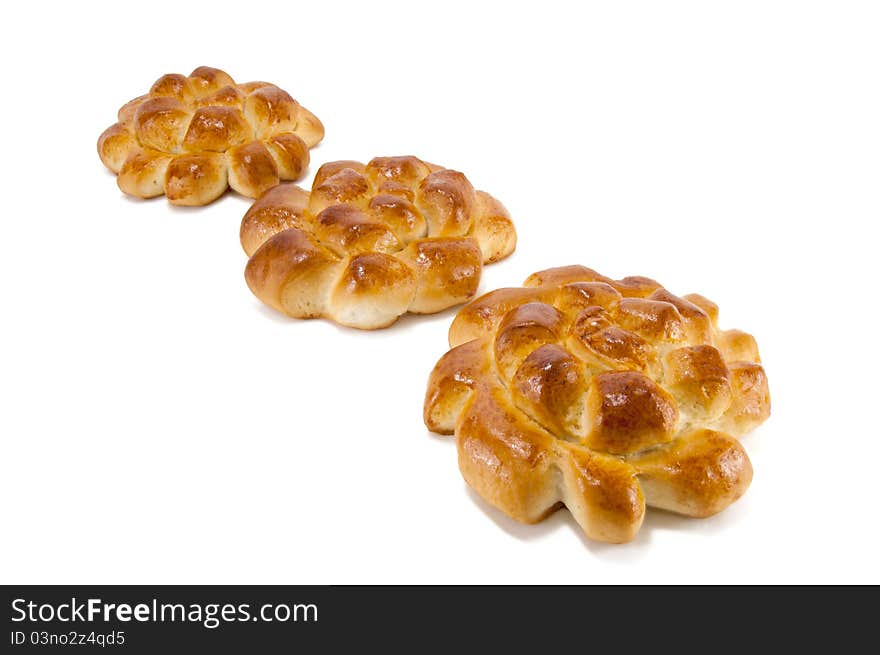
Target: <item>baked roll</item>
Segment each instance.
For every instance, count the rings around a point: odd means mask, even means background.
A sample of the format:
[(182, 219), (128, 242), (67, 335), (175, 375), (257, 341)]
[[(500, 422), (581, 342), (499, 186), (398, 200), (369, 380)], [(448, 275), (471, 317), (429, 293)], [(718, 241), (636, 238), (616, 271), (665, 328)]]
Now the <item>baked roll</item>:
[(324, 127), (318, 119), (283, 90), (266, 82), (237, 83), (226, 73), (216, 68), (198, 67), (188, 77), (170, 73), (158, 79), (147, 94), (131, 100), (118, 111), (118, 121), (100, 136), (97, 145), (101, 160), (117, 177), (118, 187), (127, 194), (143, 198), (149, 198), (165, 194), (171, 203), (179, 205), (205, 205), (215, 200), (229, 187), (253, 199), (282, 180), (296, 180), (302, 176), (309, 164), (309, 149), (323, 139)]
[(241, 243), (249, 259), (245, 274), (248, 287), (262, 301), (281, 312), (296, 318), (326, 317), (343, 325), (363, 329), (383, 328), (395, 322), (404, 312), (433, 313), (467, 301), (477, 293), (483, 265), (506, 257), (515, 249), (516, 235), (510, 216), (501, 203), (484, 191), (476, 191), (462, 173), (426, 163), (413, 156), (377, 157), (365, 164), (349, 160), (326, 163), (318, 170), (310, 193), (292, 184), (276, 186), (259, 198), (244, 216), (241, 226)]
[(477, 299), (459, 311), (449, 330), (450, 351), (440, 359), (430, 376), (424, 404), (424, 420), (430, 431), (456, 435), (460, 471), (468, 484), (488, 502), (518, 521), (534, 524), (564, 504), (589, 538), (616, 543), (632, 540), (641, 526), (646, 505), (693, 517), (708, 517), (724, 509), (745, 492), (753, 476), (749, 458), (737, 438), (761, 424), (771, 413), (768, 385), (754, 338), (742, 331), (718, 329), (718, 306), (700, 295), (676, 296), (651, 279), (634, 276), (615, 281), (578, 265), (538, 272), (525, 280), (525, 288), (498, 289)]

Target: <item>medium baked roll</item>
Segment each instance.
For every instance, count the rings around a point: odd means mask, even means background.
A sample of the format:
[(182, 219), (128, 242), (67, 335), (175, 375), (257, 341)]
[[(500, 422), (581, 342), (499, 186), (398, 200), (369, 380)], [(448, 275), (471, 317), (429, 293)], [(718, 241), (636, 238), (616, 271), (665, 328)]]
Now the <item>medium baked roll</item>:
[(242, 218), (241, 243), (249, 258), (245, 274), (248, 286), (258, 298), (279, 311), (297, 318), (325, 317), (352, 328), (373, 329), (389, 326), (404, 312), (433, 313), (467, 301), (477, 293), (483, 265), (507, 257), (515, 248), (516, 234), (508, 212), (495, 198), (474, 188), (462, 173), (426, 163), (414, 156), (378, 157), (365, 164), (353, 161), (328, 162), (318, 170), (310, 193), (292, 184), (280, 185), (264, 193)]
[(309, 163), (309, 149), (323, 139), (324, 128), (318, 119), (283, 90), (266, 82), (235, 83), (229, 75), (218, 69), (200, 66), (188, 76), (168, 73), (157, 80), (148, 93), (125, 104), (118, 112), (118, 121), (100, 136), (97, 146), (102, 162), (116, 174), (120, 189), (130, 195), (147, 198), (165, 194), (171, 203), (179, 205), (205, 205), (219, 197), (229, 187), (253, 199), (282, 180), (296, 180), (302, 176)]
[(770, 414), (770, 394), (755, 340), (743, 331), (718, 329), (718, 306), (700, 295), (676, 296), (651, 279), (634, 276), (615, 281), (579, 265), (538, 272), (527, 279), (524, 288), (499, 289), (481, 297), (460, 310), (449, 330), (450, 351), (442, 357), (429, 377), (423, 416), (429, 430), (456, 436), (460, 470), (468, 484), (490, 503), (516, 520), (533, 524), (564, 504), (590, 539), (616, 543), (632, 540), (641, 526), (646, 505), (694, 517), (706, 517), (721, 511), (744, 494), (753, 476), (749, 458), (737, 438), (761, 424)]

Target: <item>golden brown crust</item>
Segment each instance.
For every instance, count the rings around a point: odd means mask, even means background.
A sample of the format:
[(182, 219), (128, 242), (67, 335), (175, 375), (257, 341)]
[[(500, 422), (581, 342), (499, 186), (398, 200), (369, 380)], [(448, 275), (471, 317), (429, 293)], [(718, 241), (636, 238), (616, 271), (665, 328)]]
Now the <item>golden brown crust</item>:
[(277, 185), (280, 181), (278, 167), (268, 148), (262, 141), (252, 141), (229, 149), (227, 153), (229, 186), (237, 192), (250, 197), (254, 197)]
[(617, 369), (645, 371), (653, 361), (653, 354), (647, 342), (641, 337), (612, 323), (612, 315), (600, 306), (591, 306), (580, 311), (575, 317), (567, 344), (584, 362), (594, 372)]
[(491, 334), (508, 311), (523, 304), (535, 301), (546, 302), (556, 295), (554, 290), (540, 289), (514, 289), (498, 289), (478, 298), (461, 309), (454, 319), (449, 331), (449, 344), (453, 347), (464, 343), (485, 334)]
[[(411, 156), (378, 157), (365, 164), (349, 160), (325, 163), (318, 169), (310, 194), (292, 185), (279, 185), (260, 197), (244, 217), (241, 229), (242, 247), (250, 257), (264, 241), (284, 229), (294, 226), (311, 234), (311, 239), (343, 261), (337, 272), (344, 277), (328, 287), (322, 283), (310, 291), (329, 295), (313, 303), (325, 309), (324, 316), (346, 325), (370, 330), (392, 324), (403, 312), (433, 313), (470, 300), (476, 294), (484, 263), (508, 256), (517, 243), (512, 222), (503, 206), (487, 193), (475, 191), (463, 174), (431, 165)], [(267, 298), (267, 303), (289, 315), (298, 315), (283, 308)], [(293, 256), (275, 249), (276, 257)], [(260, 298), (261, 286), (251, 287)], [(366, 257), (374, 253), (383, 257)]]
[(333, 251), (342, 256), (347, 253), (356, 254), (373, 251), (382, 252), (393, 252), (400, 249), (400, 243), (392, 231), (385, 225), (372, 219), (358, 208), (351, 205), (330, 205), (314, 217), (312, 226), (318, 239)]
[(296, 185), (284, 184), (275, 187), (265, 193), (249, 208), (242, 221), (240, 232), (241, 243), (249, 257), (266, 241), (279, 232), (294, 227), (303, 228), (304, 216), (308, 206), (308, 193)]
[(117, 122), (105, 130), (99, 138), (97, 145), (99, 155), (106, 166), (113, 172), (118, 174), (125, 162), (130, 152), (136, 145), (136, 141), (130, 132)]
[(489, 502), (520, 521), (531, 523), (542, 519), (558, 502), (550, 443), (552, 437), (527, 419), (510, 405), (501, 389), (490, 388), (481, 393), (475, 394), (464, 408), (456, 428), (460, 469), (466, 481)]
[(429, 233), (438, 236), (462, 236), (471, 232), (473, 226), (474, 212), (476, 201), (475, 191), (463, 173), (451, 170), (441, 170), (427, 175), (420, 183), (417, 193), (417, 200), (427, 220)]
[(377, 252), (365, 252), (354, 256), (349, 261), (331, 294), (327, 311), (338, 323), (351, 327), (361, 327), (365, 325), (374, 328), (386, 327), (395, 321), (410, 306), (416, 293), (417, 281), (412, 269), (393, 255)]
[(730, 372), (722, 355), (715, 347), (707, 344), (700, 345), (683, 347), (669, 352), (665, 361), (665, 384), (679, 399), (683, 410), (689, 415), (704, 421), (717, 420), (730, 406), (732, 393)]
[(329, 288), (338, 263), (337, 258), (314, 241), (306, 231), (293, 227), (277, 233), (260, 246), (248, 262), (245, 273), (246, 282), (253, 293), (272, 307), (305, 318), (319, 316), (325, 309), (323, 305), (311, 299), (311, 294), (305, 291), (312, 288)]
[(168, 73), (157, 80), (148, 93), (125, 104), (118, 112), (118, 122), (106, 130), (98, 140), (98, 152), (104, 164), (117, 175), (120, 189), (127, 194), (145, 198), (165, 194), (174, 205), (204, 205), (219, 197), (228, 186), (247, 197), (256, 197), (282, 180), (295, 180), (302, 176), (309, 162), (309, 149), (323, 138), (323, 127), (318, 119), (281, 89), (265, 82), (238, 84), (225, 72), (209, 67), (199, 67), (188, 76)]
[(481, 381), (489, 372), (488, 360), (483, 356), (484, 341), (475, 339), (450, 350), (440, 359), (431, 374), (424, 407), (424, 421), (432, 431), (444, 434), (452, 434), (455, 427), (455, 420), (459, 415), (476, 384)]
[(629, 460), (638, 472), (640, 482), (652, 506), (693, 517), (706, 517), (718, 513), (744, 494), (752, 479), (752, 466), (745, 451), (737, 440), (723, 433), (704, 429), (680, 436), (668, 449), (659, 449), (642, 454)]
[(171, 160), (165, 175), (165, 194), (173, 204), (188, 206), (196, 206), (208, 204), (220, 196), (227, 188), (227, 169), (225, 159), (221, 153), (204, 153), (178, 156)]
[(475, 296), (480, 280), (482, 267), (482, 256), (479, 246), (473, 238), (426, 238), (413, 241), (400, 254), (400, 258), (417, 272), (418, 289), (408, 311), (415, 313), (435, 313), (454, 305), (466, 302)]
[(753, 477), (749, 458), (737, 439), (769, 417), (770, 401), (766, 376), (759, 362), (754, 338), (742, 332), (717, 329), (718, 307), (701, 296), (677, 297), (649, 278), (635, 277), (613, 280), (584, 267), (574, 266), (542, 271), (527, 278), (525, 289), (498, 289), (470, 303), (460, 311), (449, 330), (450, 349), (430, 375), (424, 406), (425, 423), (432, 431), (456, 435), (460, 468), (465, 479), (484, 499), (519, 521), (535, 522), (560, 505), (566, 506), (589, 537), (614, 543), (630, 540), (639, 531), (646, 504), (695, 517), (709, 516), (722, 510), (744, 493)]
[(583, 421), (583, 403), (587, 388), (587, 377), (579, 360), (564, 348), (554, 343), (546, 343), (531, 351), (514, 372), (510, 389), (514, 404), (549, 431), (563, 438), (581, 438), (586, 430)]
[(633, 371), (610, 371), (593, 375), (586, 402), (586, 412), (591, 419), (587, 434), (583, 440), (584, 444), (593, 450), (619, 455), (628, 454), (669, 442), (673, 439), (678, 421), (678, 410), (673, 398), (652, 380), (642, 373)]
[(276, 164), (278, 176), (284, 180), (293, 180), (298, 179), (302, 176), (310, 161), (310, 154), (309, 147), (301, 137), (293, 133), (283, 133), (271, 136), (265, 143)]
[(631, 466), (615, 458), (582, 449), (569, 448), (567, 458), (561, 459), (558, 465), (564, 476), (564, 487), (561, 496), (565, 505), (590, 539), (612, 543), (622, 543), (633, 539), (641, 526), (645, 512), (646, 502), (642, 487)]
[(496, 333), (494, 346), (496, 366), (509, 379), (531, 351), (542, 344), (555, 342), (565, 321), (564, 316), (552, 306), (542, 303), (532, 302), (520, 305), (508, 312), (502, 321)]
[(172, 157), (152, 150), (138, 150), (130, 152), (121, 167), (117, 179), (119, 187), (123, 192), (145, 198), (155, 197), (163, 194), (166, 176)]
[(511, 229), (512, 221), (509, 213), (506, 209), (497, 199), (485, 192), (477, 190), (476, 195), (476, 210), (474, 218), (472, 233), (480, 245), (485, 263), (493, 263), (515, 250), (517, 237), (515, 230)]
[[(204, 151), (223, 152), (233, 147), (245, 144), (250, 139), (252, 132), (251, 126), (246, 122), (242, 113), (237, 107), (220, 106), (206, 106), (197, 108), (190, 119), (183, 140), (182, 148), (188, 152), (200, 152)], [(175, 148), (173, 141), (165, 146), (169, 148)]]
[(730, 405), (721, 417), (718, 426), (725, 430), (736, 434), (753, 429), (765, 421), (769, 416), (771, 406), (768, 381), (763, 367), (756, 362), (736, 361), (729, 364), (730, 379), (732, 399)]

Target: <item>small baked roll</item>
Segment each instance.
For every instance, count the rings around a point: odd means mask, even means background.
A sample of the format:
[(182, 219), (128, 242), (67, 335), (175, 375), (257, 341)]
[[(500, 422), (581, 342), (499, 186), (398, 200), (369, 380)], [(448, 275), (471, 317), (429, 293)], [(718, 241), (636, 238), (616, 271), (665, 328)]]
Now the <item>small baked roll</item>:
[(591, 539), (617, 543), (632, 540), (641, 526), (646, 505), (694, 517), (707, 517), (723, 510), (745, 492), (753, 476), (750, 461), (738, 438), (766, 420), (770, 412), (769, 388), (754, 339), (743, 331), (718, 329), (718, 306), (699, 295), (677, 297), (653, 280), (639, 276), (613, 280), (579, 265), (538, 272), (527, 279), (523, 288), (499, 289), (481, 297), (460, 310), (449, 330), (450, 349), (430, 374), (424, 405), (424, 421), (431, 431), (456, 436), (460, 471), (469, 485), (490, 503), (518, 521), (535, 523), (563, 504)]
[[(483, 264), (498, 261), (513, 252), (517, 238), (510, 216), (501, 203), (487, 193), (476, 190), (462, 173), (428, 164), (412, 156), (378, 157), (365, 164), (353, 161), (340, 161), (324, 164), (317, 173), (310, 193), (292, 184), (280, 185), (263, 194), (243, 217), (240, 241), (249, 258), (245, 275), (249, 288), (261, 301), (293, 317), (306, 318), (322, 316), (351, 327), (372, 329), (390, 326), (403, 312), (433, 313), (470, 300), (477, 292)], [(322, 261), (318, 275), (309, 263), (307, 276), (302, 271), (307, 262)]]
[(143, 198), (165, 195), (171, 203), (179, 205), (205, 205), (220, 197), (228, 187), (253, 199), (283, 180), (296, 180), (302, 176), (309, 164), (309, 149), (323, 139), (324, 128), (318, 119), (283, 90), (265, 82), (238, 84), (227, 74), (219, 69), (199, 67), (188, 76), (168, 73), (156, 81), (148, 93), (127, 103), (118, 111), (118, 121), (100, 136), (97, 146), (102, 162), (116, 174), (119, 187), (125, 193)]

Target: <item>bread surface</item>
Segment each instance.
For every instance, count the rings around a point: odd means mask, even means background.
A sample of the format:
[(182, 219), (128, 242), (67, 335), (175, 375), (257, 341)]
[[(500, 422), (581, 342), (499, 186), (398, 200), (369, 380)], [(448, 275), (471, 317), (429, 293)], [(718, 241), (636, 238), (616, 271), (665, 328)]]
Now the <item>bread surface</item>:
[(118, 112), (118, 120), (99, 137), (97, 145), (100, 159), (117, 177), (118, 187), (127, 194), (143, 198), (165, 195), (171, 203), (179, 205), (205, 205), (218, 198), (229, 187), (253, 199), (282, 180), (296, 180), (303, 176), (309, 162), (309, 149), (323, 139), (324, 127), (318, 119), (283, 90), (266, 82), (236, 83), (227, 73), (215, 68), (199, 67), (188, 76), (168, 73), (157, 80), (148, 93), (125, 104)]
[(515, 248), (516, 234), (508, 212), (493, 196), (474, 188), (462, 173), (430, 164), (412, 156), (378, 157), (365, 164), (349, 160), (326, 163), (318, 170), (310, 193), (293, 184), (281, 184), (262, 195), (242, 218), (241, 243), (249, 259), (245, 274), (248, 286), (259, 299), (282, 313), (299, 318), (325, 317), (347, 326), (369, 330), (389, 326), (405, 312), (433, 313), (467, 301), (476, 295), (483, 265), (507, 257)]
[(430, 431), (455, 435), (462, 477), (487, 501), (516, 520), (533, 524), (564, 504), (589, 538), (616, 543), (633, 540), (641, 525), (647, 505), (693, 517), (708, 517), (724, 509), (745, 492), (752, 478), (752, 465), (738, 438), (765, 421), (770, 412), (769, 388), (754, 338), (742, 331), (718, 329), (718, 306), (700, 295), (675, 296), (652, 279), (634, 276), (615, 281), (579, 265), (533, 273), (522, 288), (496, 289), (460, 310), (449, 330), (450, 351), (440, 359), (430, 376), (424, 404), (424, 420)]

